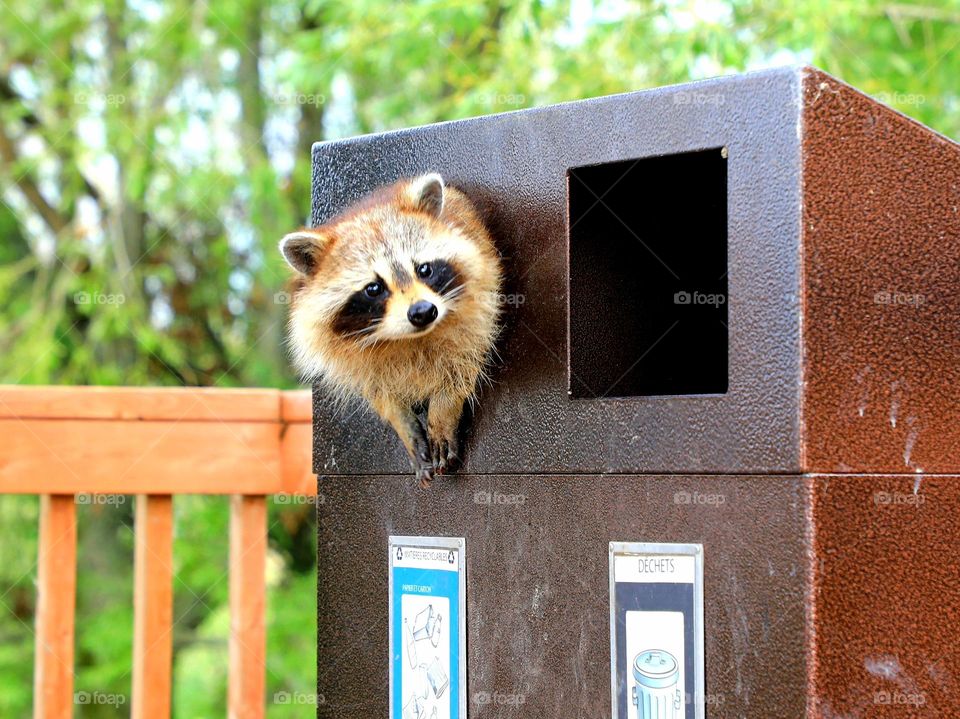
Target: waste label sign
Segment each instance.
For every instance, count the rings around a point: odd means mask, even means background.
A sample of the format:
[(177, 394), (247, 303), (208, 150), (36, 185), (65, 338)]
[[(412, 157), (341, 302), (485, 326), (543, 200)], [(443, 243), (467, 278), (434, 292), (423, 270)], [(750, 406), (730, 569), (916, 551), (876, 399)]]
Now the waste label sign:
[(611, 542), (609, 551), (610, 573), (611, 670), (613, 719), (704, 719), (702, 545)]
[(466, 651), (464, 538), (390, 536), (388, 545), (389, 561), (390, 719), (466, 719)]

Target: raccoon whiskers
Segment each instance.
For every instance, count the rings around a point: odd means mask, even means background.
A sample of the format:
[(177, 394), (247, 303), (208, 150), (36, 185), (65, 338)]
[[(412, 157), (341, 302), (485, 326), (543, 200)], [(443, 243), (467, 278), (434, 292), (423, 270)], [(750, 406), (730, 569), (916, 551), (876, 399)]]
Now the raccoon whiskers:
[(496, 345), (492, 345), (489, 352), (490, 358), (494, 363), (499, 364), (503, 364), (503, 359), (498, 350)]
[[(447, 289), (452, 283), (459, 278), (455, 276), (449, 279), (437, 292), (441, 297)], [(462, 285), (453, 291), (455, 292), (464, 288)], [(454, 292), (450, 294), (453, 296)]]
[(383, 343), (382, 339), (374, 335), (362, 337), (357, 343), (359, 347), (364, 348), (368, 348), (372, 347), (377, 346)]
[[(463, 295), (465, 291), (465, 286), (461, 285), (453, 290), (448, 294), (443, 297), (448, 302), (454, 301)], [(443, 289), (439, 294), (443, 295)]]
[(376, 330), (378, 325), (381, 324), (382, 320), (378, 319), (372, 321), (369, 325), (360, 329), (341, 335), (345, 338), (348, 338), (361, 336), (371, 334)]
[(444, 297), (448, 313), (452, 313), (456, 310), (458, 302), (456, 302), (464, 296), (464, 287), (461, 286), (457, 288)]

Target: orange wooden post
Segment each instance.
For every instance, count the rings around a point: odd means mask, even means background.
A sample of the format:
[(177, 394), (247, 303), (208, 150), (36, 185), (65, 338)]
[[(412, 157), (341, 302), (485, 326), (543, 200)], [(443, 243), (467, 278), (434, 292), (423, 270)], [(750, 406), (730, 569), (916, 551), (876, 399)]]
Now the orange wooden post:
[(312, 470), (312, 399), (310, 391), (286, 391), (281, 394), (280, 428), (280, 454), (282, 474), (282, 492), (286, 494), (313, 496), (317, 494), (317, 479)]
[(231, 500), (230, 555), (230, 601), (231, 623), (229, 645), (229, 687), (228, 716), (232, 719), (262, 719), (265, 714), (265, 690), (266, 634), (265, 622), (266, 602), (265, 574), (267, 541), (267, 507), (265, 497), (233, 495)]
[(135, 534), (134, 638), (132, 693), (132, 719), (167, 719), (171, 711), (172, 639), (173, 588), (172, 581), (172, 546), (173, 528), (172, 497), (168, 495), (138, 495), (136, 501)]
[(34, 719), (69, 719), (73, 713), (74, 624), (76, 584), (76, 517), (74, 496), (70, 495), (41, 495), (40, 502), (38, 557), (38, 595), (36, 618), (34, 686)]

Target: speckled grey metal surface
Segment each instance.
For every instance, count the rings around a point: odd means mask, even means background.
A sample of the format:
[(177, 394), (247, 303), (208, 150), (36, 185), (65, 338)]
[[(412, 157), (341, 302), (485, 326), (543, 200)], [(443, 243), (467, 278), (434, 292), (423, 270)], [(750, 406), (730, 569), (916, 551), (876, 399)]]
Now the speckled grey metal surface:
[[(467, 540), (468, 712), (473, 719), (610, 717), (609, 618), (607, 547), (610, 540), (701, 542), (704, 546), (706, 689), (710, 719), (749, 717), (792, 719), (804, 716), (806, 681), (804, 611), (806, 560), (804, 529), (805, 492), (802, 477), (649, 476), (645, 477), (478, 476), (436, 483), (429, 492), (420, 491), (409, 476), (323, 477), (319, 523), (319, 718), (387, 717), (388, 646), (387, 539), (389, 534), (463, 536)], [(522, 696), (522, 703), (483, 704), (478, 693)]]
[[(506, 306), (507, 332), (499, 350), (505, 364), (495, 373), (495, 387), (484, 390), (468, 451), (467, 470), (478, 473), (523, 472), (792, 472), (800, 468), (799, 408), (800, 346), (799, 296), (800, 152), (798, 125), (801, 75), (798, 68), (790, 68), (326, 143), (314, 146), (313, 220), (320, 223), (375, 187), (423, 171), (438, 170), (480, 202), (508, 269), (507, 293), (524, 296), (524, 304)], [(728, 148), (729, 391), (724, 395), (570, 401), (567, 395), (567, 333), (566, 172), (571, 167), (724, 146)], [(317, 392), (315, 408), (315, 467), (321, 474), (406, 472), (409, 464), (395, 437), (368, 414), (335, 415)], [(605, 314), (622, 308), (600, 310), (570, 319), (572, 323), (611, 321)]]

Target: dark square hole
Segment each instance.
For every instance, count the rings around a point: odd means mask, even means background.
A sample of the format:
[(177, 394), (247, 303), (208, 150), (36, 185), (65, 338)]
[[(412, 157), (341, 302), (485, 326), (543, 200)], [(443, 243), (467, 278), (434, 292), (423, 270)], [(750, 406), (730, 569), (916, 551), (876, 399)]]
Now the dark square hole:
[(713, 149), (568, 169), (569, 285), (569, 390), (573, 398), (592, 398), (726, 393), (728, 387), (727, 272), (727, 165), (725, 149)]

